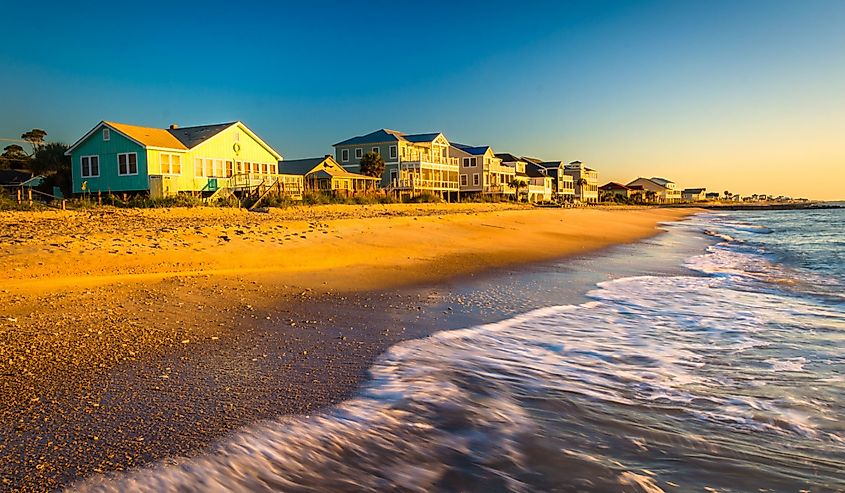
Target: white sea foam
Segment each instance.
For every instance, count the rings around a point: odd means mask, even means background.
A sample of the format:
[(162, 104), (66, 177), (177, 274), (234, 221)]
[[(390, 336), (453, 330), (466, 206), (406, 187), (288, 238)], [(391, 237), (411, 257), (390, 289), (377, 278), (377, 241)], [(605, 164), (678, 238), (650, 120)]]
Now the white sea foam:
[[(473, 480), (476, 490), (530, 491), (544, 488), (530, 482), (542, 477), (525, 454), (547, 442), (567, 460), (577, 461), (566, 481), (575, 481), (578, 470), (588, 475), (585, 489), (612, 489), (620, 484), (660, 492), (661, 477), (642, 473), (627, 461), (672, 446), (677, 454), (724, 454), (732, 452), (711, 443), (704, 436), (719, 435), (719, 442), (741, 445), (748, 436), (764, 436), (795, 452), (842, 445), (839, 431), (830, 427), (838, 412), (834, 397), (801, 394), (809, 385), (830, 386), (831, 368), (841, 363), (841, 353), (829, 353), (829, 343), (812, 346), (821, 356), (814, 358), (790, 355), (804, 333), (827, 334), (830, 328), (845, 327), (843, 312), (783, 292), (754, 289), (761, 259), (717, 245), (688, 264), (710, 276), (634, 277), (604, 282), (588, 294), (594, 301), (578, 305), (547, 307), (495, 324), (434, 334), (426, 339), (403, 342), (388, 350), (371, 369), (371, 379), (358, 396), (324, 413), (308, 417), (285, 417), (247, 428), (201, 456), (109, 478), (93, 478), (73, 487), (85, 491), (323, 491), (447, 491), (444, 481), (459, 470)], [(764, 390), (774, 384), (791, 398), (774, 398)], [(788, 470), (792, 456), (786, 456), (773, 470)], [(644, 446), (646, 435), (662, 441), (660, 447)], [(755, 460), (755, 447), (744, 450), (744, 460)], [(756, 460), (780, 460), (762, 452)], [(622, 443), (610, 434), (621, 429)]]

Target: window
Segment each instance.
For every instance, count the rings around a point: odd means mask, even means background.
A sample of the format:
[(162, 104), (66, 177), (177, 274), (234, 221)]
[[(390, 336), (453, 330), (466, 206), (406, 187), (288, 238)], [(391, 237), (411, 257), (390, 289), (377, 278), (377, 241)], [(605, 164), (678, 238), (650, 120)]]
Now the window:
[(355, 158), (357, 159), (361, 159), (363, 155), (363, 149), (361, 148), (356, 148), (355, 151)]
[(99, 177), (99, 156), (81, 156), (81, 176), (84, 178)]
[(460, 185), (463, 186), (467, 186), (467, 175), (463, 174), (461, 174), (460, 177)]
[(389, 147), (389, 157), (392, 158), (392, 159), (397, 157), (397, 147), (394, 145)]
[(477, 165), (477, 158), (475, 157), (471, 157), (470, 158), (466, 158), (465, 157), (466, 161), (465, 167), (476, 167)]
[(372, 153), (377, 154), (381, 153), (380, 152), (378, 147), (373, 147), (372, 149)]
[(118, 175), (125, 176), (138, 175), (137, 160), (137, 153), (121, 153), (117, 155), (118, 165)]
[(484, 184), (486, 187), (489, 183), (489, 176), (486, 174), (484, 174)]
[(233, 175), (233, 161), (226, 161), (225, 164), (225, 176), (228, 177), (232, 177)]
[(277, 164), (269, 164), (268, 167), (269, 173), (272, 174), (277, 174)]
[(473, 184), (474, 186), (478, 186), (479, 184), (479, 175), (480, 174), (477, 173), (473, 174)]
[(239, 161), (236, 161), (236, 173), (239, 174), (244, 173), (243, 162)]
[(181, 175), (181, 156), (177, 154), (162, 153), (160, 156), (160, 165), (162, 174), (175, 175)]
[(104, 128), (102, 132), (103, 141), (109, 141), (110, 139), (110, 129), (106, 128)]
[(195, 175), (196, 177), (200, 177), (204, 176), (203, 171), (203, 160), (200, 158), (195, 158)]
[(262, 165), (262, 174), (268, 174), (268, 164), (264, 163)]
[(237, 131), (233, 133), (233, 139), (235, 142), (239, 142), (239, 131), (238, 133)]
[(341, 158), (342, 162), (348, 162), (349, 160), (349, 150), (347, 149), (342, 149), (341, 152)]

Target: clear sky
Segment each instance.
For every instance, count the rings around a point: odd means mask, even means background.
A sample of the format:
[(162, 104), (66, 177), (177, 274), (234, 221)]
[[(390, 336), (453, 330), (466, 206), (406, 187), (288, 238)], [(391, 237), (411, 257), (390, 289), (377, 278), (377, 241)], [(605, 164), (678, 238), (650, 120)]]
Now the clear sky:
[(47, 130), (49, 139), (71, 143), (102, 119), (158, 127), (242, 120), (289, 159), (330, 153), (332, 143), (384, 127), (411, 132), (441, 131), (452, 141), (493, 145), (495, 151), (559, 160), (579, 159), (600, 171), (600, 181), (626, 182), (638, 176), (664, 176), (684, 187), (702, 186), (746, 194), (761, 192), (826, 199), (845, 199), (845, 1), (742, 1), (544, 2), (536, 1), (367, 2), (229, 2), (182, 2), (4, 2), (0, 47), (0, 138), (15, 138), (33, 126)]

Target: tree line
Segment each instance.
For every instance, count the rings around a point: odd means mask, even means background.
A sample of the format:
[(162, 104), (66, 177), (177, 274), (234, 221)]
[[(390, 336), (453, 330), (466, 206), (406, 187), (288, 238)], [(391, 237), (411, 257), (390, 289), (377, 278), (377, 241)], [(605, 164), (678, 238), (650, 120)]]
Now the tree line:
[(5, 146), (0, 157), (0, 169), (13, 169), (30, 171), (36, 175), (45, 175), (48, 186), (58, 186), (67, 192), (71, 187), (71, 158), (64, 153), (68, 150), (68, 145), (60, 142), (46, 142), (47, 131), (36, 128), (21, 134), (21, 140), (30, 145), (30, 151), (18, 144), (12, 144)]

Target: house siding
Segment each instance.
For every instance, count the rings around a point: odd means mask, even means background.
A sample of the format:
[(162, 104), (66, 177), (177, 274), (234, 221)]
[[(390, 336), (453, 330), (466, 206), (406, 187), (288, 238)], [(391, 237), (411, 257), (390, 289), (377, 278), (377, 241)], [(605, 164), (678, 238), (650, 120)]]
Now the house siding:
[[(149, 186), (147, 167), (147, 156), (145, 148), (112, 129), (109, 141), (104, 141), (102, 135), (102, 124), (92, 134), (73, 151), (71, 156), (73, 193), (83, 193), (82, 184), (86, 184), (86, 192), (124, 192), (148, 190)], [(123, 153), (133, 153), (137, 153), (138, 175), (120, 176), (118, 172), (118, 166), (117, 155)], [(82, 177), (82, 170), (81, 157), (95, 155), (99, 157), (99, 177)]]

